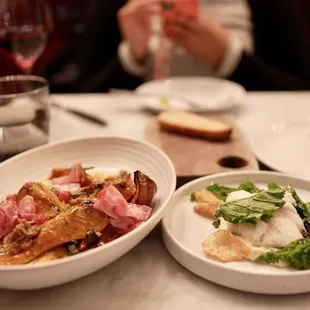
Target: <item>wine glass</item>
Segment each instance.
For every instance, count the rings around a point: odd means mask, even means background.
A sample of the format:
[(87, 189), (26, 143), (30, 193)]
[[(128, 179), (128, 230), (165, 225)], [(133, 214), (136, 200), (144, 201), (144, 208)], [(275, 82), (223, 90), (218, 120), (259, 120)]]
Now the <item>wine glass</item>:
[(0, 46), (10, 52), (14, 57), (17, 64), (25, 74), (30, 74), (36, 61), (43, 52), (47, 42), (48, 35), (52, 30), (53, 24), (51, 11), (48, 2), (45, 0), (0, 0)]

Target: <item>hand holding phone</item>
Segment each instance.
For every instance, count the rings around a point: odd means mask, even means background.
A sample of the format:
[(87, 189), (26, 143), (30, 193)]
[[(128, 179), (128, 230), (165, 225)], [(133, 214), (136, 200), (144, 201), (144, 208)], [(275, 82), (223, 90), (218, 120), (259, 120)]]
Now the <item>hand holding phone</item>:
[(176, 18), (179, 14), (192, 17), (194, 18), (198, 17), (199, 13), (199, 6), (200, 0), (164, 0), (161, 5), (162, 5), (163, 13), (166, 19), (172, 21)]

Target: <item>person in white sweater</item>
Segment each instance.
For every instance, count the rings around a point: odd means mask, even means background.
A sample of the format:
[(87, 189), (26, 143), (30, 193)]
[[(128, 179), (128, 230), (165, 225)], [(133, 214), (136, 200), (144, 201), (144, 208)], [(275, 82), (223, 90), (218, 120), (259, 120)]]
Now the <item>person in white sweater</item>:
[[(170, 66), (170, 76), (188, 76), (192, 75), (209, 76), (224, 78), (229, 77), (237, 67), (243, 53), (252, 54), (254, 50), (252, 34), (252, 23), (250, 11), (246, 0), (201, 0), (200, 15), (196, 20), (180, 20), (175, 23), (164, 25), (166, 34), (176, 47), (172, 51)], [(119, 10), (118, 15), (119, 25), (124, 39), (118, 47), (118, 57), (125, 71), (134, 76), (146, 79), (149, 74), (145, 61), (149, 52), (149, 39), (151, 34), (150, 23), (150, 17), (161, 10), (160, 4), (162, 0), (129, 0), (125, 6)], [(195, 33), (195, 41), (191, 41), (191, 33)], [(197, 44), (199, 33), (203, 39)]]

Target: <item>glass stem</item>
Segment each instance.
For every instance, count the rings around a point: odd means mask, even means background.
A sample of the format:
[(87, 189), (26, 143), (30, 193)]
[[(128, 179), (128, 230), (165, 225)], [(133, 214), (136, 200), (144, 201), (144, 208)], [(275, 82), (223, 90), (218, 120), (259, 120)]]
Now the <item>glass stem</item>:
[(25, 75), (31, 75), (32, 73), (32, 67), (28, 68), (22, 68), (22, 73)]

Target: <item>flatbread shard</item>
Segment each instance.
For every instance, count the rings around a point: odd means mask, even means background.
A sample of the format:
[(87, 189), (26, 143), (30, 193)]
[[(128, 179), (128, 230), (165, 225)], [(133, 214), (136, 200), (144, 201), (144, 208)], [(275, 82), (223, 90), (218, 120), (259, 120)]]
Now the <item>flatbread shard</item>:
[(198, 203), (198, 204), (194, 206), (194, 211), (201, 216), (206, 217), (213, 220), (215, 219), (215, 215), (217, 208), (218, 210), (219, 204), (217, 203)]
[(253, 251), (251, 247), (247, 244), (239, 237), (232, 234), (225, 230), (219, 230), (214, 233), (210, 235), (207, 239), (203, 241), (202, 246), (204, 252), (207, 257), (224, 262), (242, 261), (247, 258), (251, 258), (253, 255)]
[(218, 203), (223, 203), (223, 201), (217, 198), (213, 193), (206, 189), (202, 189), (202, 190), (195, 191), (195, 193), (194, 193), (196, 201), (201, 202)]
[(201, 189), (203, 190), (199, 190), (194, 193), (195, 199), (198, 203), (198, 204), (194, 206), (194, 211), (201, 216), (209, 218), (213, 220), (215, 219), (215, 213), (217, 209), (223, 202), (223, 201), (217, 198), (214, 194), (209, 191), (205, 189)]

